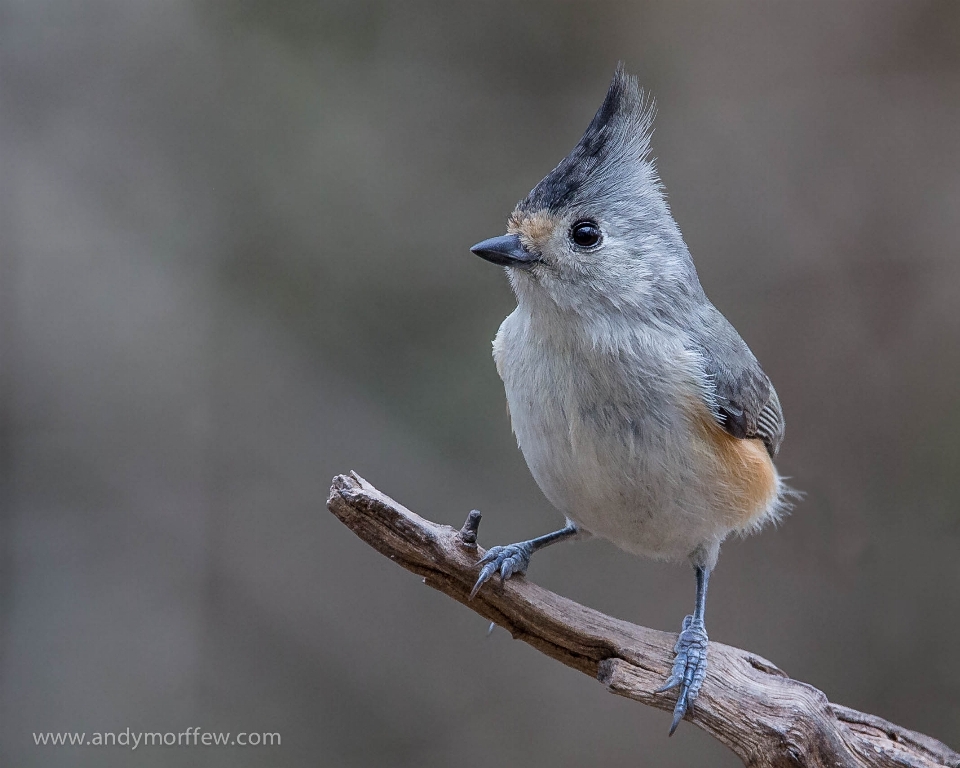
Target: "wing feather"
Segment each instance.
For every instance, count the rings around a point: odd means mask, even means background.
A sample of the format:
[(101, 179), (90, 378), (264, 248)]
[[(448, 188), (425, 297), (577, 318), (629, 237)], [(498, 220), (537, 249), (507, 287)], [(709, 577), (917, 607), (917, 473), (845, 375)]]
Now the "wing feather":
[(704, 370), (713, 388), (706, 399), (718, 423), (733, 436), (742, 439), (761, 439), (771, 457), (775, 457), (784, 438), (785, 422), (778, 396), (771, 382), (746, 344), (728, 322), (715, 309), (709, 315), (702, 335), (696, 345), (704, 361)]

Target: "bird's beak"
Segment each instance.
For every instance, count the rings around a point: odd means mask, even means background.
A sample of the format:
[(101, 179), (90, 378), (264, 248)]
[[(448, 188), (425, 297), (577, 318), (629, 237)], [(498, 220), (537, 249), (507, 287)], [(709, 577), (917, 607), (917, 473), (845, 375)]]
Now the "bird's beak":
[(538, 257), (524, 248), (518, 235), (510, 234), (487, 239), (475, 245), (471, 249), (472, 253), (493, 263), (504, 266), (518, 267), (528, 269), (538, 261)]

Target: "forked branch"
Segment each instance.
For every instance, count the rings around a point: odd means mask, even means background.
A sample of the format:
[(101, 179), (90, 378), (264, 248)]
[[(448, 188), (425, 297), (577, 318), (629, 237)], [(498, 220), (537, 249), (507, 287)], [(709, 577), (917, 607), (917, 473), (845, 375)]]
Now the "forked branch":
[[(670, 670), (676, 636), (615, 619), (562, 597), (520, 577), (485, 587), (471, 602), (468, 597), (477, 575), (476, 563), (484, 551), (475, 544), (480, 515), (473, 511), (461, 530), (427, 521), (378, 491), (355, 473), (334, 477), (328, 502), (329, 510), (371, 547), (423, 578), (425, 583), (458, 601), (544, 653), (599, 680), (613, 692), (663, 710), (673, 710), (675, 692), (654, 693)], [(960, 755), (936, 740), (872, 716), (830, 703), (820, 690), (789, 677), (769, 661), (748, 652), (712, 641), (709, 647), (710, 666), (694, 710), (687, 719), (732, 749), (747, 766), (921, 768), (960, 767)]]

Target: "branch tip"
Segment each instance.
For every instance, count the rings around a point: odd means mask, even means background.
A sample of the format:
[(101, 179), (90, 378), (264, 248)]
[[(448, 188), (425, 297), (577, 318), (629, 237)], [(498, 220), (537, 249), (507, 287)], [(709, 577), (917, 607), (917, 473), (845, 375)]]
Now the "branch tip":
[(459, 532), (459, 536), (463, 544), (474, 547), (476, 546), (478, 531), (482, 516), (479, 510), (474, 509), (470, 511), (464, 524)]

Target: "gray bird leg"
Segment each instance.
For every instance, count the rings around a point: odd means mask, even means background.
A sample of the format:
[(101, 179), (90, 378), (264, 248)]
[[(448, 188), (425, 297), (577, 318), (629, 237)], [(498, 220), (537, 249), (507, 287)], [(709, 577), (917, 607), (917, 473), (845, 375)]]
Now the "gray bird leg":
[(710, 570), (701, 566), (696, 566), (697, 593), (694, 613), (685, 617), (682, 625), (682, 629), (674, 648), (676, 655), (671, 674), (666, 683), (656, 691), (661, 692), (680, 686), (680, 690), (669, 734), (673, 734), (687, 711), (691, 709), (706, 675), (708, 638), (704, 623), (705, 606)]
[(568, 521), (568, 525), (557, 531), (529, 540), (513, 544), (495, 546), (488, 550), (478, 564), (483, 566), (478, 578), (470, 594), (472, 600), (485, 582), (499, 570), (502, 582), (508, 579), (514, 574), (524, 574), (528, 568), (531, 555), (542, 548), (575, 536), (581, 532), (576, 525)]

